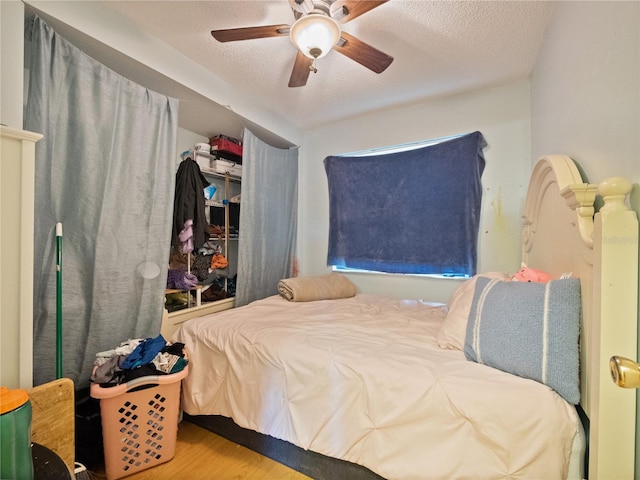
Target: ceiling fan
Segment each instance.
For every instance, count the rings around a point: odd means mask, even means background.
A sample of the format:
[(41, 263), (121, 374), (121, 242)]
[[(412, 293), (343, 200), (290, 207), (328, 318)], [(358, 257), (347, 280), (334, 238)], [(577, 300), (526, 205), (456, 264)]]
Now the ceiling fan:
[(296, 21), (291, 25), (274, 25), (215, 30), (211, 31), (212, 37), (221, 42), (226, 42), (282, 36), (288, 36), (298, 49), (288, 87), (298, 87), (306, 85), (310, 72), (317, 72), (316, 60), (324, 56), (333, 49), (376, 73), (382, 73), (393, 61), (392, 57), (345, 32), (341, 31), (340, 25), (352, 20), (373, 9), (387, 2), (389, 0), (289, 0)]

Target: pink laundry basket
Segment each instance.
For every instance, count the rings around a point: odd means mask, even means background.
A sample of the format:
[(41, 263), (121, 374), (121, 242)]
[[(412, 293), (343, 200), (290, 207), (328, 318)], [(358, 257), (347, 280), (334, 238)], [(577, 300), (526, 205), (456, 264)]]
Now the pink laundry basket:
[(106, 476), (108, 480), (113, 480), (127, 476), (171, 460), (174, 457), (178, 425), (181, 381), (188, 373), (188, 365), (183, 370), (174, 374), (141, 377), (124, 384), (104, 389), (97, 384), (91, 384), (90, 394), (93, 398), (100, 399), (100, 407), (103, 436)]

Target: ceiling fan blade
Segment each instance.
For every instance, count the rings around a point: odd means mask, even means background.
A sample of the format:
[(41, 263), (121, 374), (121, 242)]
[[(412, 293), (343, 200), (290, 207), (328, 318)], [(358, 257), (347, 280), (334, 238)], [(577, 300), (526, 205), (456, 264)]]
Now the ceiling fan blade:
[(376, 73), (381, 73), (394, 61), (392, 57), (377, 49), (365, 43), (353, 36), (345, 32), (341, 32), (341, 37), (334, 49), (340, 53), (357, 62)]
[(309, 75), (311, 71), (311, 67), (313, 60), (304, 55), (304, 54), (298, 50), (293, 69), (288, 86), (291, 87), (300, 87), (306, 85)]
[(260, 26), (252, 27), (247, 27), (218, 30), (212, 30), (211, 35), (220, 42), (225, 42), (255, 39), (288, 35), (290, 30), (290, 26), (285, 24), (281, 25)]
[(331, 16), (336, 20), (342, 23), (345, 23), (352, 20), (373, 9), (387, 2), (389, 0), (336, 0), (331, 6)]

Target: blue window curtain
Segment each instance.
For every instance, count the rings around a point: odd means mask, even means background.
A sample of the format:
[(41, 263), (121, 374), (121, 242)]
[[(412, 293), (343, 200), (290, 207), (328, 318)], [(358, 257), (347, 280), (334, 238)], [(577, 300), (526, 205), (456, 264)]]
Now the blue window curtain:
[(242, 181), (238, 257), (238, 277), (236, 289), (235, 306), (241, 306), (258, 299), (277, 294), (278, 280), (292, 276), (295, 254), (297, 219), (298, 149), (281, 149), (268, 145), (246, 128), (243, 135), (243, 176)]
[(122, 77), (85, 54), (54, 32), (50, 26), (37, 17), (26, 23), (25, 44), (30, 44), (29, 85), (25, 115), (25, 128), (45, 135), (36, 147), (34, 270), (34, 384), (41, 384), (56, 378), (56, 318), (55, 223), (63, 223), (62, 274), (62, 375), (73, 380), (77, 388), (88, 386), (95, 354), (110, 349), (131, 338), (145, 338), (159, 334), (162, 316), (171, 236), (171, 220), (174, 186), (174, 161), (177, 149), (178, 101), (153, 92)]
[(330, 156), (324, 160), (329, 189), (330, 215), (328, 265), (338, 267), (390, 273), (470, 276), (476, 274), (477, 246), (482, 191), (481, 178), (485, 163), (483, 152), (486, 142), (479, 131), (447, 141), (407, 151), (362, 157)]

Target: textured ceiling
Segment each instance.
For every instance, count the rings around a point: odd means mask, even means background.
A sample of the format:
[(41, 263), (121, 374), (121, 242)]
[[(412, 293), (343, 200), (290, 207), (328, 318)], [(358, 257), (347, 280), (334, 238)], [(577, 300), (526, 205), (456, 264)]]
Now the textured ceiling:
[(343, 30), (394, 57), (394, 61), (384, 73), (376, 74), (334, 51), (318, 61), (318, 72), (310, 75), (307, 86), (291, 89), (287, 85), (297, 50), (286, 36), (226, 43), (218, 43), (210, 35), (211, 30), (239, 27), (291, 23), (294, 19), (288, 0), (236, 1), (108, 1), (103, 4), (131, 21), (140, 29), (157, 37), (238, 89), (250, 92), (264, 107), (277, 113), (302, 129), (309, 128), (370, 111), (499, 84), (530, 76), (555, 2), (540, 1), (420, 1), (392, 0), (343, 25)]

